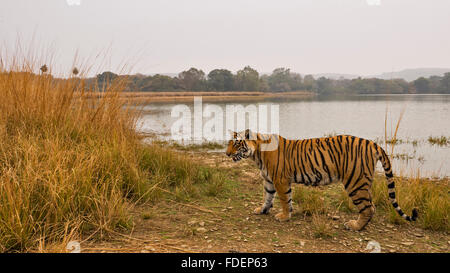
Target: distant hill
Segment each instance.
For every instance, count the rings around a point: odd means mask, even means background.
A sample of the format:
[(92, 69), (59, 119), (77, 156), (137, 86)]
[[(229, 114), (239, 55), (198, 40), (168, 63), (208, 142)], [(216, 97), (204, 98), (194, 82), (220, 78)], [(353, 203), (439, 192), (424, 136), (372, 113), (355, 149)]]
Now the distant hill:
[(317, 74), (313, 74), (313, 76), (316, 80), (317, 79), (321, 77), (325, 77), (326, 78), (338, 80), (342, 78), (345, 79), (354, 79), (360, 77), (360, 75), (352, 74), (331, 73), (330, 73), (321, 73)]
[(342, 79), (340, 78), (349, 79), (354, 79), (359, 77), (366, 78), (392, 79), (396, 79), (400, 78), (405, 80), (409, 82), (417, 79), (421, 77), (427, 78), (431, 76), (443, 76), (445, 73), (450, 72), (450, 68), (418, 68), (414, 69), (406, 69), (399, 71), (391, 72), (387, 72), (375, 75), (368, 75), (368, 76), (353, 74), (329, 73), (321, 73), (313, 75), (315, 79), (322, 77), (333, 79)]
[(450, 68), (419, 68), (415, 69), (407, 69), (395, 72), (388, 72), (377, 75), (369, 76), (364, 76), (364, 78), (369, 78), (373, 77), (383, 79), (390, 79), (399, 78), (403, 79), (407, 81), (413, 81), (421, 77), (425, 77), (426, 78), (432, 76), (443, 76), (445, 72), (450, 72)]

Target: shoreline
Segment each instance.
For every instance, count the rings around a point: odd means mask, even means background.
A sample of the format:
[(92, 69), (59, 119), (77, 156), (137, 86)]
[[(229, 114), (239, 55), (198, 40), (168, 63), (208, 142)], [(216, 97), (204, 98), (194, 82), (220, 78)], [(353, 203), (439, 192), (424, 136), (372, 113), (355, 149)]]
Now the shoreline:
[[(156, 92), (124, 92), (120, 93), (120, 98), (125, 99), (127, 103), (136, 104), (161, 103), (182, 102), (193, 102), (195, 96), (202, 96), (203, 102), (254, 102), (268, 100), (277, 100), (308, 99), (317, 96), (315, 93), (307, 91), (277, 92), (244, 91), (229, 91), (225, 92), (209, 91), (200, 91), (196, 92), (192, 91), (157, 92)], [(99, 94), (88, 94), (92, 98), (99, 98), (103, 97), (105, 93)]]

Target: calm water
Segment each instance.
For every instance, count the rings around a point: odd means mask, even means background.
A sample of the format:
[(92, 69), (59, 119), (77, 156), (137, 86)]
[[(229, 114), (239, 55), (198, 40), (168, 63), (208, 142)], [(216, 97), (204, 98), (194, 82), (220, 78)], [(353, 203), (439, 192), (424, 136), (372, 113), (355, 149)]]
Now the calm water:
[[(408, 176), (414, 175), (427, 176), (450, 176), (450, 145), (444, 146), (431, 145), (427, 140), (430, 136), (438, 137), (443, 136), (450, 138), (450, 95), (379, 95), (375, 96), (356, 96), (343, 99), (317, 98), (299, 101), (264, 101), (263, 104), (279, 104), (279, 114), (280, 134), (286, 138), (297, 139), (319, 137), (335, 134), (348, 134), (374, 140), (384, 147), (385, 125), (385, 117), (387, 111), (387, 133), (388, 137), (394, 134), (395, 128), (401, 112), (405, 112), (397, 136), (403, 143), (396, 145), (393, 153), (396, 158), (393, 163), (396, 174)], [(171, 118), (172, 107), (176, 104), (155, 104), (144, 106), (145, 114), (141, 120), (140, 130), (166, 135), (166, 138), (170, 138), (171, 125), (179, 118)], [(250, 103), (231, 102), (228, 104), (241, 104), (245, 106)], [(225, 103), (217, 103), (225, 112)], [(392, 153), (391, 146), (387, 146), (388, 155)], [(207, 105), (212, 103), (203, 103), (203, 109)], [(194, 106), (188, 104), (192, 112)], [(260, 103), (251, 103), (258, 106)], [(204, 118), (204, 123), (208, 120)]]

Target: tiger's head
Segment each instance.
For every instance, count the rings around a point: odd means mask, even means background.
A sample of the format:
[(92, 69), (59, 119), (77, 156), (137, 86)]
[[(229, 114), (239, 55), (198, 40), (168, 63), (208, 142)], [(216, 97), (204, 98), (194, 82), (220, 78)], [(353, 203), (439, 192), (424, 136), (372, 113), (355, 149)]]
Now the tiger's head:
[(256, 150), (257, 146), (255, 139), (256, 139), (256, 134), (254, 134), (248, 129), (238, 133), (232, 131), (232, 139), (229, 141), (226, 153), (227, 156), (232, 158), (235, 162), (239, 161), (243, 158), (247, 158), (251, 156), (254, 152)]

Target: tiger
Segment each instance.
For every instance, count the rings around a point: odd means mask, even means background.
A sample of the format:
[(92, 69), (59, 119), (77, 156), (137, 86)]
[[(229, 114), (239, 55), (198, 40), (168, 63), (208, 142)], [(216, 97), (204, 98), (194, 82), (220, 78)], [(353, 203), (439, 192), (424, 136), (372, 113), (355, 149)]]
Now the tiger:
[[(268, 214), (273, 205), (274, 195), (278, 194), (282, 210), (274, 217), (280, 221), (290, 220), (293, 209), (292, 202), (292, 183), (296, 183), (311, 186), (327, 185), (338, 181), (342, 182), (349, 197), (359, 212), (358, 218), (344, 223), (346, 229), (358, 231), (364, 229), (375, 213), (375, 207), (372, 201), (371, 188), (375, 172), (376, 165), (380, 160), (386, 176), (389, 200), (399, 215), (407, 221), (415, 221), (418, 216), (417, 208), (413, 208), (411, 216), (406, 215), (402, 210), (397, 202), (393, 172), (389, 158), (385, 151), (373, 141), (349, 135), (340, 135), (329, 137), (305, 139), (301, 140), (289, 140), (276, 134), (265, 134), (257, 133), (247, 130), (240, 132), (231, 132), (232, 136), (228, 143), (226, 154), (236, 162), (248, 158), (255, 162), (264, 181), (264, 203), (254, 210), (254, 214)], [(265, 146), (274, 144), (273, 148), (269, 149)]]

